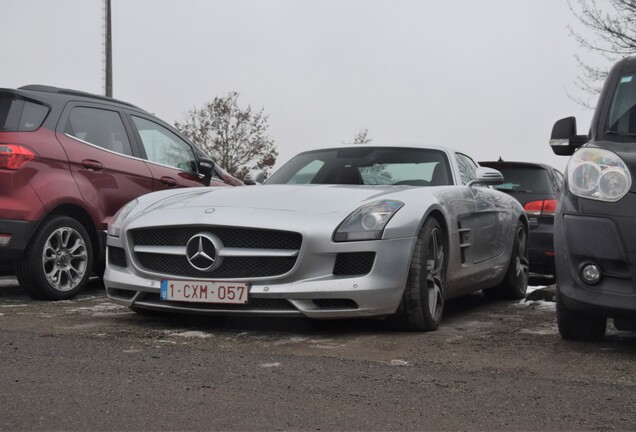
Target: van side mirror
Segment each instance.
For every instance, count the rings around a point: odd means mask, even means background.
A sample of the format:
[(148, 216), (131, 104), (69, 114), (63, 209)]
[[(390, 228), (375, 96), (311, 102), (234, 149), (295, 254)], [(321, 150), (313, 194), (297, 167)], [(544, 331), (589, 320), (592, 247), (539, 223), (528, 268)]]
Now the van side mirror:
[(504, 178), (501, 172), (495, 169), (486, 167), (478, 167), (476, 170), (476, 178), (468, 183), (469, 187), (476, 184), (495, 185), (503, 184)]
[(552, 149), (555, 154), (565, 156), (572, 155), (576, 149), (585, 143), (588, 139), (586, 135), (577, 135), (576, 117), (568, 117), (559, 120), (554, 124), (549, 142)]
[(199, 155), (198, 166), (197, 166), (199, 174), (203, 175), (202, 181), (205, 186), (209, 186), (210, 184), (211, 178), (214, 171), (214, 162), (209, 158), (207, 156)]
[(244, 178), (243, 182), (247, 185), (262, 185), (265, 179), (265, 174), (263, 170), (250, 170)]

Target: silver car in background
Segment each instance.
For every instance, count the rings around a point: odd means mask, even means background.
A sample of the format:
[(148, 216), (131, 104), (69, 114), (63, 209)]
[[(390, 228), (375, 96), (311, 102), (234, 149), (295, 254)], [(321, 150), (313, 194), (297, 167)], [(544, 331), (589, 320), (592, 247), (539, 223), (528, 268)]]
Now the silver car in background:
[(487, 297), (515, 299), (524, 297), (528, 281), (527, 217), (518, 201), (490, 186), (504, 180), (498, 171), (478, 166), (469, 156), (448, 149), (428, 146), (371, 146), (355, 145), (304, 152), (294, 157), (261, 185), (232, 188), (204, 188), (164, 191), (145, 195), (124, 206), (112, 220), (108, 230), (107, 266), (104, 279), (109, 298), (138, 312), (149, 310), (206, 314), (296, 316), (323, 319), (361, 317), (387, 317), (402, 330), (429, 331), (439, 327), (446, 299), (483, 289)]

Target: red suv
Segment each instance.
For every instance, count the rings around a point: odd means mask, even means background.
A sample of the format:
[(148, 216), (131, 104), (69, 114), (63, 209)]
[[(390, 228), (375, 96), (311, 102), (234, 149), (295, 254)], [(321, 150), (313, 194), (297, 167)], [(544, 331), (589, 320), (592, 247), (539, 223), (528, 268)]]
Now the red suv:
[(53, 87), (32, 85), (14, 89), (0, 89), (0, 265), (14, 264), (19, 283), (33, 298), (58, 300), (71, 298), (83, 289), (91, 272), (103, 274), (106, 227), (112, 215), (126, 203), (143, 194), (168, 188), (231, 184), (238, 185), (243, 183), (218, 167), (175, 129), (148, 113), (130, 104), (105, 97)]

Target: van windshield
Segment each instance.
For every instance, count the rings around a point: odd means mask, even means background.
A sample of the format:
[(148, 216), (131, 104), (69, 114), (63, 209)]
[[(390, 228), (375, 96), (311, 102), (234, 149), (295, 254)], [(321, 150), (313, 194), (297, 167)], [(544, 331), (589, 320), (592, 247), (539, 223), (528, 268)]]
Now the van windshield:
[(612, 99), (607, 121), (606, 133), (611, 134), (627, 136), (636, 136), (636, 73), (626, 74), (621, 76)]

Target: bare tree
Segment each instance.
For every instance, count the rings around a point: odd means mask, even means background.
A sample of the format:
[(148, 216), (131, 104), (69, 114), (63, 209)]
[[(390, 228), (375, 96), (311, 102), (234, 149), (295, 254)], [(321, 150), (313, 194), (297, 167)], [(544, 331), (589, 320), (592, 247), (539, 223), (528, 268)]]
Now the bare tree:
[[(604, 67), (598, 67), (584, 60), (579, 56), (575, 56), (582, 70), (582, 74), (577, 77), (576, 83), (578, 87), (592, 96), (598, 95), (611, 65), (617, 61), (636, 53), (636, 0), (568, 0), (569, 7), (576, 18), (585, 31), (590, 32), (591, 36), (570, 26), (570, 32), (579, 45), (587, 51), (600, 55), (606, 64)], [(576, 101), (588, 107), (590, 104), (582, 100)]]
[(216, 97), (199, 109), (195, 108), (188, 112), (184, 121), (175, 123), (176, 128), (212, 157), (219, 164), (231, 174), (242, 179), (250, 169), (262, 169), (267, 174), (276, 161), (278, 154), (273, 141), (267, 134), (268, 124), (268, 116), (264, 115), (264, 110), (255, 111), (249, 106), (243, 110), (238, 103), (239, 92), (230, 92), (226, 97)]
[(372, 141), (372, 140), (373, 139), (368, 136), (368, 130), (369, 129), (366, 128), (362, 129), (355, 135), (353, 140), (349, 142), (343, 142), (343, 144), (366, 144)]

